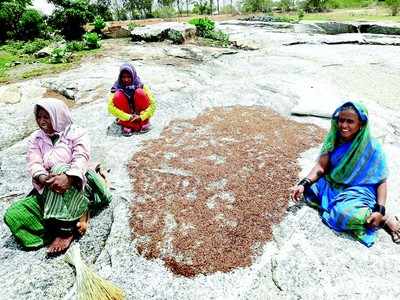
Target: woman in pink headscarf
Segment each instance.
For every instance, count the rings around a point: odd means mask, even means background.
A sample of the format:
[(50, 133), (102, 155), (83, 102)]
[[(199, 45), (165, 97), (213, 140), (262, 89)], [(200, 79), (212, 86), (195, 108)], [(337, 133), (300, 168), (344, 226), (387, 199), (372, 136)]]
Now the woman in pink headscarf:
[(75, 234), (84, 234), (87, 227), (89, 207), (98, 207), (111, 202), (111, 196), (103, 178), (87, 167), (90, 157), (90, 148), (88, 136), (85, 131), (73, 125), (69, 109), (62, 101), (54, 99), (46, 99), (35, 105), (34, 112), (39, 129), (32, 134), (28, 144), (27, 158), (29, 170), (34, 188), (28, 196), (12, 204), (5, 213), (4, 220), (17, 240), (26, 248), (37, 248), (49, 243), (48, 254), (54, 254), (64, 252), (69, 246)]

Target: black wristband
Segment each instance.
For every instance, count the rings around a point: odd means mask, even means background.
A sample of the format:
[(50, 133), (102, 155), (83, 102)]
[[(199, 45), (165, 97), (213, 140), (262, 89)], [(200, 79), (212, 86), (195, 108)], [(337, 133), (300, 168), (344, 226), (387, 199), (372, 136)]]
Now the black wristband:
[(302, 185), (305, 188), (310, 186), (312, 182), (311, 179), (310, 179), (306, 177), (302, 179), (298, 184), (298, 185)]
[(385, 216), (385, 206), (381, 205), (377, 203), (374, 205), (373, 212), (377, 212), (381, 214), (383, 216)]

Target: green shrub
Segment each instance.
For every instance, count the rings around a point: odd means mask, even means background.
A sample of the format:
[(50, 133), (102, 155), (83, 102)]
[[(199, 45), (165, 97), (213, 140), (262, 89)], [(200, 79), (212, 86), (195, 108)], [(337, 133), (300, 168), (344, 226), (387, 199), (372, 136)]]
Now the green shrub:
[(172, 7), (165, 6), (157, 9), (153, 11), (153, 16), (156, 18), (171, 18), (176, 16), (176, 12), (174, 8)]
[(399, 12), (400, 8), (400, 0), (385, 0), (385, 4), (390, 8), (392, 16), (396, 16)]
[(189, 21), (189, 24), (195, 25), (196, 27), (197, 34), (200, 36), (204, 36), (208, 34), (208, 32), (213, 31), (215, 27), (215, 22), (212, 20), (208, 18), (194, 18)]
[(142, 27), (142, 25), (140, 25), (134, 22), (130, 22), (128, 25), (128, 29), (131, 31), (133, 30), (137, 27)]
[(61, 48), (57, 48), (53, 49), (50, 55), (50, 57), (49, 62), (53, 64), (64, 63), (68, 62), (68, 59), (70, 54), (65, 47), (59, 47)]
[(171, 29), (171, 30), (168, 31), (168, 39), (172, 41), (175, 44), (182, 44), (184, 42), (184, 38), (181, 32), (176, 30)]
[(50, 41), (48, 40), (40, 39), (36, 39), (31, 42), (24, 43), (24, 45), (21, 50), (22, 53), (25, 54), (33, 54), (42, 49), (50, 44)]
[(94, 29), (95, 32), (100, 33), (103, 28), (105, 28), (106, 24), (104, 20), (101, 16), (96, 16), (93, 23)]
[(86, 47), (86, 46), (85, 42), (81, 41), (71, 41), (66, 44), (66, 47), (67, 51), (72, 52), (76, 52), (83, 51)]
[(99, 35), (97, 33), (93, 32), (88, 32), (84, 34), (83, 39), (86, 46), (90, 49), (96, 49), (101, 47), (100, 40), (101, 40)]
[(207, 38), (222, 42), (222, 45), (227, 46), (229, 45), (229, 35), (223, 32), (223, 31), (217, 30), (219, 31), (211, 31), (206, 34), (205, 38)]
[(298, 20), (302, 20), (304, 18), (305, 14), (304, 10), (302, 9), (298, 9), (297, 12)]

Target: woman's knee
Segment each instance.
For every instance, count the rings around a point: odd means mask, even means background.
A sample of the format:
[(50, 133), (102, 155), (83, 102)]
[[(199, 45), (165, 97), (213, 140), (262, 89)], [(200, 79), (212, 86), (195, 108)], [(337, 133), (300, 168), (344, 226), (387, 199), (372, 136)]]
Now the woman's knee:
[(134, 98), (135, 106), (135, 107), (139, 112), (148, 108), (150, 104), (150, 100), (148, 96), (142, 88), (139, 88), (135, 90)]
[(121, 110), (125, 112), (130, 113), (130, 109), (128, 100), (127, 96), (121, 91), (120, 90), (116, 91), (113, 97), (113, 102), (114, 106)]

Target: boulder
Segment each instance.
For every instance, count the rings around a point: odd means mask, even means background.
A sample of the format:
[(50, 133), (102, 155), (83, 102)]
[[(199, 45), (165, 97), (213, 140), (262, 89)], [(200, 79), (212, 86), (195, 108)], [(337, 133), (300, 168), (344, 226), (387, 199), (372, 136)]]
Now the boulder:
[(130, 37), (131, 34), (129, 29), (125, 26), (115, 25), (113, 26), (109, 26), (105, 27), (102, 31), (102, 34), (104, 38), (126, 38)]
[(380, 34), (389, 35), (400, 35), (400, 27), (390, 26), (381, 25), (377, 24), (362, 24), (359, 26), (361, 34), (362, 33)]
[(301, 23), (297, 24), (294, 24), (294, 31), (297, 33), (309, 33), (324, 34), (325, 32), (322, 28), (317, 25), (313, 24)]
[(0, 102), (8, 104), (12, 104), (19, 103), (21, 100), (21, 92), (18, 85), (13, 85), (11, 86), (5, 86), (4, 88), (0, 89)]
[(50, 56), (51, 53), (54, 48), (49, 46), (45, 47), (35, 53), (35, 55), (37, 58), (41, 58)]
[(178, 43), (180, 44), (196, 35), (196, 27), (193, 25), (185, 23), (171, 22), (164, 22), (166, 23), (161, 23), (149, 25), (142, 27), (136, 27), (131, 33), (132, 41), (136, 41), (157, 42), (165, 40), (172, 40), (173, 43)]
[(321, 28), (328, 34), (333, 34), (352, 33), (356, 33), (358, 32), (358, 28), (356, 25), (344, 23), (334, 22), (318, 22), (320, 23), (314, 23)]

